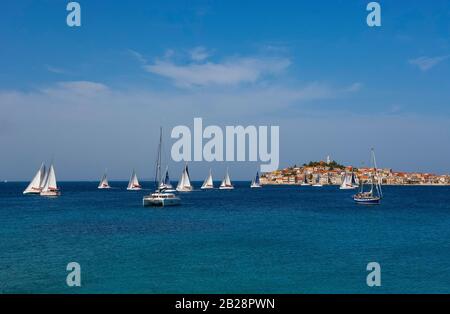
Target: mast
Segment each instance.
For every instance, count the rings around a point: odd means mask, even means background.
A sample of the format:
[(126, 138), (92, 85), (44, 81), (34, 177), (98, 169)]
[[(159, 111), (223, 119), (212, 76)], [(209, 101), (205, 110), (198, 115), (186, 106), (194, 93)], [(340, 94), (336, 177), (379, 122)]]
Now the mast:
[(160, 127), (160, 136), (158, 148), (157, 162), (156, 166), (155, 181), (155, 185), (158, 190), (161, 182), (161, 159), (162, 141), (162, 127)]

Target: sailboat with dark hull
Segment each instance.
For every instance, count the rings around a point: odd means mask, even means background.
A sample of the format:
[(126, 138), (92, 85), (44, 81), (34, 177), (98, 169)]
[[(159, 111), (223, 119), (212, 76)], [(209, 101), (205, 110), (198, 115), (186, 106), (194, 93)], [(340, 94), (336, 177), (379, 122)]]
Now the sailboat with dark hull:
[(358, 204), (367, 205), (376, 205), (380, 204), (381, 200), (383, 197), (380, 180), (379, 179), (374, 150), (372, 148), (371, 153), (371, 161), (374, 167), (374, 174), (371, 175), (369, 179), (366, 183), (370, 184), (370, 190), (365, 192), (364, 187), (364, 182), (361, 181), (361, 187), (360, 192), (353, 196), (354, 201)]

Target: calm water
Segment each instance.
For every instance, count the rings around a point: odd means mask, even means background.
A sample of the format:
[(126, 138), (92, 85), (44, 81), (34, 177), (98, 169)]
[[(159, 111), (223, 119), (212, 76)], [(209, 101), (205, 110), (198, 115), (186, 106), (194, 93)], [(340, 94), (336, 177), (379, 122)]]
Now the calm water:
[[(0, 183), (0, 292), (11, 293), (261, 293), (415, 293), (423, 292), (450, 293), (450, 187), (384, 187), (385, 197), (382, 205), (374, 207), (356, 206), (351, 199), (352, 191), (341, 191), (334, 187), (319, 188), (284, 186), (251, 190), (246, 183), (237, 183), (234, 191), (197, 191), (182, 195), (183, 206), (160, 209), (141, 207), (142, 196), (149, 191), (131, 192), (125, 191), (126, 182), (114, 182), (120, 189), (101, 191), (96, 189), (97, 183), (61, 182), (63, 196), (57, 199), (47, 199), (34, 196), (21, 196), (26, 183)], [(382, 288), (368, 288), (366, 284), (366, 264), (372, 261), (380, 262), (382, 270)], [(66, 264), (74, 260), (81, 264), (82, 288), (66, 287)]]

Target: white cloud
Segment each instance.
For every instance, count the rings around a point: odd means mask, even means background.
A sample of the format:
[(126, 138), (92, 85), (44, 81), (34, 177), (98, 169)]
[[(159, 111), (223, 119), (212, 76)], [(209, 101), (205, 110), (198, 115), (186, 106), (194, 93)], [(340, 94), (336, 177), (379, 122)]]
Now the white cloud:
[(267, 75), (278, 74), (287, 68), (291, 62), (285, 58), (254, 58), (236, 58), (220, 63), (206, 62), (201, 64), (195, 63), (191, 63), (184, 65), (178, 65), (170, 61), (163, 61), (159, 60), (152, 64), (144, 67), (147, 71), (173, 80), (177, 86), (189, 87), (194, 86), (223, 85), (235, 85), (243, 83), (253, 83)]
[(429, 70), (438, 64), (444, 61), (450, 57), (450, 55), (444, 55), (446, 56), (428, 57), (424, 56), (409, 60), (409, 63), (416, 66), (422, 71), (427, 71)]
[(206, 59), (211, 55), (210, 52), (207, 51), (207, 49), (201, 46), (199, 46), (194, 48), (189, 51), (191, 58), (194, 61), (202, 61)]

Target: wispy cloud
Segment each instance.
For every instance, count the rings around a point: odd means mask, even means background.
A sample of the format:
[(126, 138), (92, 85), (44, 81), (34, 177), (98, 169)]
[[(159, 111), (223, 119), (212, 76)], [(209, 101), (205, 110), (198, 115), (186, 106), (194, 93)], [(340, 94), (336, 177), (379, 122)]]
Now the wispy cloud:
[(289, 59), (283, 58), (265, 58), (250, 57), (246, 58), (235, 58), (219, 63), (208, 62), (200, 63), (191, 63), (180, 65), (171, 61), (163, 60), (158, 60), (153, 64), (145, 66), (146, 70), (151, 73), (165, 77), (172, 80), (177, 86), (186, 87), (197, 86), (220, 85), (236, 85), (242, 83), (253, 83), (267, 75), (278, 74), (287, 68), (291, 63)]
[(211, 54), (205, 47), (199, 46), (194, 48), (189, 51), (191, 58), (194, 61), (202, 61), (208, 58)]
[(45, 65), (46, 70), (52, 73), (59, 74), (65, 74), (66, 72), (67, 71), (61, 68), (50, 65), (46, 64), (48, 65)]
[(445, 56), (441, 56), (431, 57), (423, 56), (413, 59), (409, 59), (409, 63), (416, 66), (422, 71), (427, 71), (429, 70), (440, 63), (444, 61), (450, 57), (450, 55), (443, 55)]

